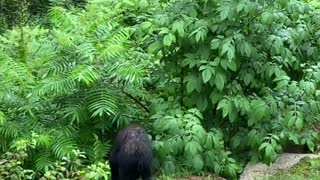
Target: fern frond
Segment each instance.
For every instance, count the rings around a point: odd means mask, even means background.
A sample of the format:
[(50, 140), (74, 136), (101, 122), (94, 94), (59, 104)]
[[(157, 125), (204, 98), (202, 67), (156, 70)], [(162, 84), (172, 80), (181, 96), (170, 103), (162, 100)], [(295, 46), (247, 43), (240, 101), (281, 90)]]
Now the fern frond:
[(57, 27), (62, 30), (66, 32), (72, 31), (72, 30), (76, 29), (77, 25), (77, 21), (73, 15), (67, 12), (64, 8), (60, 7), (57, 6), (50, 9), (48, 15), (52, 23)]
[(35, 139), (37, 143), (37, 146), (48, 148), (49, 148), (49, 145), (50, 147), (53, 141), (52, 137), (48, 134), (39, 134)]
[(9, 62), (10, 63), (0, 65), (0, 68), (3, 68), (3, 74), (6, 78), (5, 77), (4, 82), (12, 86), (13, 85), (20, 85), (26, 88), (28, 85), (29, 84), (33, 84), (34, 82), (34, 77), (24, 63), (17, 63), (13, 61)]
[(98, 58), (96, 59), (106, 61), (113, 59), (119, 59), (127, 57), (125, 55), (127, 52), (127, 48), (124, 46), (120, 44), (111, 44), (106, 47), (100, 52)]
[(0, 126), (0, 136), (5, 137), (7, 139), (17, 138), (21, 133), (20, 132), (21, 128), (18, 123), (13, 122), (9, 121)]
[(6, 122), (6, 118), (5, 114), (1, 111), (0, 112), (0, 126), (4, 124)]
[(71, 71), (75, 66), (75, 62), (72, 60), (70, 60), (65, 57), (61, 57), (51, 61), (50, 61), (44, 65), (47, 73), (46, 73), (48, 77), (52, 76), (61, 75), (63, 73), (65, 73)]
[(75, 39), (74, 35), (71, 34), (66, 32), (60, 31), (58, 29), (54, 29), (52, 33), (54, 37), (56, 42), (58, 42), (56, 43), (62, 46), (62, 47), (67, 49), (73, 47), (75, 44)]
[(39, 153), (38, 151), (35, 157), (35, 162), (34, 166), (36, 171), (45, 171), (53, 168), (54, 160), (50, 151), (48, 150), (50, 149), (40, 149)]
[(92, 117), (99, 116), (101, 116), (105, 114), (109, 115), (113, 114), (117, 114), (116, 113), (118, 109), (117, 104), (117, 99), (115, 95), (111, 91), (106, 88), (96, 88), (98, 89), (94, 89), (88, 92), (87, 103), (88, 101), (88, 110), (92, 113)]
[(128, 28), (123, 28), (118, 30), (112, 34), (113, 35), (109, 38), (109, 42), (112, 44), (118, 44), (122, 42), (128, 42), (129, 37), (130, 39), (130, 33), (131, 35), (132, 28), (126, 27)]
[(66, 156), (67, 157), (68, 157), (72, 154), (72, 150), (77, 149), (78, 149), (76, 142), (72, 139), (68, 137), (62, 135), (57, 137), (56, 137), (52, 145), (52, 151), (57, 158), (59, 159)]
[[(0, 103), (2, 107), (9, 108), (20, 107), (24, 105), (25, 103), (25, 99), (23, 99), (15, 94), (11, 91), (7, 91), (3, 90), (4, 91), (0, 91)], [(5, 88), (8, 86), (3, 87)]]
[(73, 92), (76, 88), (77, 84), (72, 76), (58, 76), (50, 78), (44, 80), (40, 86), (40, 87), (34, 89), (33, 94), (38, 96), (49, 95), (57, 95), (55, 96), (64, 95)]
[(100, 79), (100, 76), (97, 71), (93, 66), (81, 65), (74, 68), (74, 70), (72, 72), (72, 76), (80, 82), (84, 82), (88, 86), (96, 82)]
[(86, 110), (86, 106), (80, 100), (80, 102), (73, 104), (68, 105), (64, 110), (65, 116), (64, 116), (65, 118), (70, 117), (71, 119), (71, 124), (77, 123), (75, 124), (81, 124), (87, 121), (88, 119), (88, 115)]
[(82, 42), (78, 44), (77, 43), (77, 47), (74, 53), (78, 55), (78, 57), (77, 61), (82, 63), (89, 62), (87, 63), (92, 63), (94, 61), (96, 50), (96, 48), (92, 43), (88, 42)]
[(111, 147), (110, 143), (109, 141), (105, 143), (101, 142), (99, 139), (97, 135), (94, 135), (95, 140), (93, 146), (94, 161), (96, 162), (101, 161), (103, 160), (105, 155), (110, 151)]
[(111, 78), (115, 78), (117, 80), (121, 82), (125, 82), (125, 84), (131, 84), (136, 85), (142, 87), (143, 77), (146, 75), (146, 71), (143, 65), (136, 64), (129, 61), (125, 61), (127, 62), (120, 62), (113, 64), (109, 64), (109, 66), (107, 69), (108, 73), (110, 73), (111, 77)]
[(64, 125), (66, 124), (60, 124), (60, 128), (58, 124), (57, 126), (59, 127), (55, 130), (57, 130), (57, 135), (62, 136), (62, 135), (70, 138), (76, 138), (78, 135), (78, 131), (75, 126), (74, 126), (70, 124)]

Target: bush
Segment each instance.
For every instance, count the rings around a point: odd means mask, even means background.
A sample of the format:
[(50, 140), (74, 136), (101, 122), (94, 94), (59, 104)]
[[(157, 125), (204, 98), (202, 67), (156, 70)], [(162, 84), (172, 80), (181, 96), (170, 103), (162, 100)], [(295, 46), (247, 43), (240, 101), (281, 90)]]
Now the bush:
[(26, 159), (27, 155), (24, 151), (14, 152), (7, 152), (1, 156), (0, 171), (0, 179), (38, 179), (42, 180), (51, 179), (84, 179), (99, 179), (103, 178), (106, 179), (110, 179), (110, 168), (108, 163), (104, 163), (100, 162), (95, 164), (90, 165), (86, 167), (82, 164), (82, 159), (86, 158), (82, 152), (74, 150), (71, 158), (64, 157), (59, 161), (55, 162), (53, 166), (42, 172), (37, 172), (28, 169), (24, 169), (23, 164)]

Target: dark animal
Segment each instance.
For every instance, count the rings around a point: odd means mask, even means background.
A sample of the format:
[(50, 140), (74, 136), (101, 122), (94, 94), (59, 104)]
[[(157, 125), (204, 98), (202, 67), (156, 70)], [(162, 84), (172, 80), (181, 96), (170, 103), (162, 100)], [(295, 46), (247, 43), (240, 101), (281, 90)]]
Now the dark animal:
[(144, 128), (138, 125), (133, 124), (122, 130), (118, 134), (114, 145), (113, 146), (110, 157), (110, 163), (112, 180), (135, 180), (141, 177), (144, 180), (151, 180), (152, 152), (152, 147)]

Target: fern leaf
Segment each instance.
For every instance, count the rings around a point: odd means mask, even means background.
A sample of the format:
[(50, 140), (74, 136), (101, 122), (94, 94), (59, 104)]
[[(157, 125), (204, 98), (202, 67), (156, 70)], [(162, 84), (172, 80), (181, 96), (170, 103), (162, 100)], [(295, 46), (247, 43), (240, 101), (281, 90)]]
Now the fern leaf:
[(46, 79), (43, 82), (38, 88), (34, 89), (34, 90), (33, 94), (36, 95), (40, 96), (45, 95), (63, 95), (71, 92), (75, 90), (77, 85), (72, 76), (66, 76), (62, 77), (56, 76), (58, 77), (54, 77)]
[(91, 66), (82, 65), (75, 68), (72, 73), (75, 78), (79, 80), (77, 81), (83, 82), (88, 86), (92, 84), (100, 79), (100, 75), (98, 73), (95, 69), (95, 68)]
[(95, 140), (93, 146), (94, 159), (96, 162), (101, 161), (103, 160), (105, 155), (110, 151), (111, 147), (110, 143), (109, 142), (105, 143), (101, 142), (98, 137), (97, 135), (94, 135)]
[(107, 69), (110, 74), (111, 74), (111, 78), (115, 78), (119, 81), (121, 82), (125, 82), (127, 84), (139, 85), (142, 86), (143, 77), (147, 74), (143, 65), (135, 64), (129, 61), (125, 61), (127, 62), (123, 62), (112, 64), (110, 64), (108, 69)]
[(103, 116), (101, 115), (105, 114), (109, 115), (116, 114), (118, 108), (117, 105), (117, 100), (115, 96), (113, 95), (111, 91), (110, 91), (106, 88), (100, 88), (92, 90), (88, 93), (87, 101), (88, 99), (88, 110), (92, 113), (92, 117), (99, 116)]
[(0, 136), (7, 138), (5, 139), (17, 138), (20, 134), (20, 129), (21, 129), (19, 125), (17, 123), (11, 122), (6, 122), (8, 123), (4, 123), (1, 127), (0, 125)]
[(5, 114), (1, 111), (0, 112), (0, 126), (4, 124), (6, 122), (6, 118)]
[(75, 123), (77, 124), (81, 124), (87, 121), (88, 117), (86, 109), (86, 105), (85, 107), (82, 102), (79, 103), (71, 104), (67, 107), (64, 110), (65, 116), (63, 117), (70, 117), (71, 119), (71, 124)]
[(76, 21), (74, 16), (67, 12), (64, 8), (60, 7), (54, 7), (50, 9), (48, 15), (51, 21), (54, 25), (58, 27), (62, 30), (66, 32), (72, 31), (72, 30), (76, 29), (77, 26)]
[(35, 157), (35, 170), (38, 171), (46, 171), (53, 168), (54, 160), (53, 160), (51, 152), (47, 149), (43, 149), (37, 153)]
[(68, 157), (72, 154), (72, 150), (77, 149), (78, 149), (75, 141), (65, 136), (64, 136), (60, 135), (62, 136), (57, 137), (54, 141), (52, 145), (52, 151), (57, 158), (59, 159), (66, 156)]

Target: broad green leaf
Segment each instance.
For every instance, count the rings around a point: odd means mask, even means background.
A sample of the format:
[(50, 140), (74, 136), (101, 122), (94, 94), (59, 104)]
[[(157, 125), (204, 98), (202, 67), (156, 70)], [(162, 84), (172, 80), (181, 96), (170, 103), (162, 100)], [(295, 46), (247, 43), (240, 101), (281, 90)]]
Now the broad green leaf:
[(233, 71), (237, 71), (237, 66), (235, 58), (234, 60), (230, 61), (229, 61), (228, 65), (229, 69)]
[(249, 43), (245, 42), (244, 45), (244, 49), (247, 56), (250, 57), (252, 52), (252, 49)]
[(232, 164), (227, 164), (226, 169), (226, 174), (231, 177), (235, 178), (237, 174), (236, 171), (237, 170), (233, 168)]
[(222, 56), (229, 51), (231, 44), (230, 45), (230, 40), (226, 40), (222, 46), (222, 47), (220, 55)]
[(271, 157), (275, 154), (275, 151), (272, 145), (270, 144), (268, 144), (265, 149), (266, 156)]
[(228, 17), (230, 9), (230, 7), (226, 6), (224, 7), (223, 7), (222, 11), (220, 13), (220, 20), (223, 21)]
[(226, 106), (228, 101), (226, 100), (228, 99), (221, 99), (223, 100), (219, 101), (217, 108), (218, 110), (225, 107)]
[(262, 19), (261, 17), (262, 23), (267, 24), (271, 24), (273, 20), (272, 14), (269, 12), (265, 12), (261, 14)]
[(218, 90), (221, 91), (223, 90), (225, 82), (224, 75), (222, 73), (218, 72), (217, 71), (215, 78), (215, 84)]
[(157, 52), (159, 49), (160, 51), (160, 49), (162, 46), (161, 42), (157, 41), (153, 43), (148, 47), (148, 52), (153, 53)]
[(151, 27), (152, 25), (152, 23), (148, 21), (141, 23), (141, 28), (143, 29), (147, 29)]
[(295, 122), (295, 126), (300, 132), (302, 130), (304, 122), (302, 121), (304, 120), (298, 117)]
[(314, 152), (315, 148), (315, 144), (309, 139), (307, 141), (307, 145), (310, 151), (313, 152)]
[(174, 32), (178, 32), (178, 33), (180, 37), (184, 37), (185, 32), (184, 27), (184, 22), (179, 20), (180, 21), (175, 21), (172, 26), (173, 33)]
[(218, 49), (220, 45), (220, 40), (218, 39), (213, 39), (211, 42), (211, 49)]
[(275, 48), (277, 54), (280, 54), (281, 50), (282, 46), (283, 48), (283, 43), (281, 38), (279, 37), (278, 36), (275, 40), (274, 44), (274, 48)]
[(204, 165), (204, 163), (202, 157), (199, 155), (197, 155), (191, 158), (194, 160), (192, 160), (193, 166), (197, 172), (198, 171), (199, 171), (203, 169)]
[(176, 37), (172, 34), (170, 33), (166, 35), (165, 36), (163, 40), (164, 45), (166, 46), (170, 46), (171, 44), (176, 42)]
[(237, 6), (237, 11), (238, 13), (244, 9), (245, 4), (241, 2), (239, 2)]
[(259, 148), (259, 152), (260, 151), (266, 148), (269, 144), (270, 143), (265, 142), (261, 144)]
[(212, 74), (210, 70), (208, 69), (204, 69), (206, 70), (202, 71), (202, 75), (203, 83), (204, 83), (208, 82), (211, 78)]
[(250, 73), (246, 73), (244, 78), (244, 82), (247, 87), (251, 82), (253, 82), (254, 78), (252, 74)]

